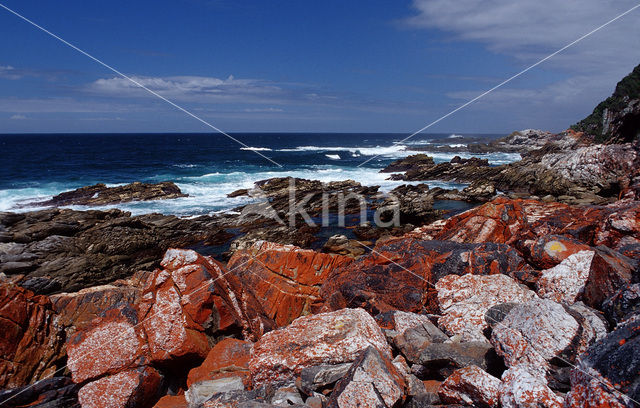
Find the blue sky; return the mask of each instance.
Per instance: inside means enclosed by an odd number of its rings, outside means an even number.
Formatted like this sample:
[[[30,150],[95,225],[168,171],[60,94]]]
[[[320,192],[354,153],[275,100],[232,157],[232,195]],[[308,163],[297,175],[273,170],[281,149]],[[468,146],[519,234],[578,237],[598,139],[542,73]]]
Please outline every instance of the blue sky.
[[[176,0],[91,2],[75,0],[60,2],[0,0],[6,5],[226,131],[288,131],[413,132],[636,4],[636,0],[545,0],[512,2],[506,0],[320,1]],[[200,132],[208,128],[0,8],[0,133],[21,132]],[[516,129],[539,128],[560,131],[588,114],[601,99],[611,94],[616,82],[640,63],[640,9],[608,27],[485,98],[431,128],[429,132],[465,132],[506,133]]]

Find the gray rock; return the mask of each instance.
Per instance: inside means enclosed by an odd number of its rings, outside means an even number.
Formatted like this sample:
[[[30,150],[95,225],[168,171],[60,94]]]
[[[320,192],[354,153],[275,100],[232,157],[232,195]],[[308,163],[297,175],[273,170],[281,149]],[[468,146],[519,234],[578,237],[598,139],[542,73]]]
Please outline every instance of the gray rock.
[[[418,362],[422,351],[429,345],[435,343],[443,343],[449,340],[448,336],[432,323],[428,322],[425,322],[421,325],[413,328],[407,329],[404,333],[397,336],[393,339],[393,344],[404,356],[409,362],[414,363]]]
[[[351,366],[351,363],[343,363],[345,364],[329,365],[321,365],[303,368],[301,372],[301,387],[304,392],[310,394],[315,391],[325,388],[334,384],[343,377],[345,376]]]
[[[427,346],[422,352],[417,362],[420,365],[427,367],[431,370],[437,370],[441,376],[446,377],[456,369],[474,365],[479,367],[486,371],[495,366],[497,358],[493,347],[485,342],[471,342],[457,343],[451,342],[449,343],[434,343]]]
[[[299,404],[300,405],[304,404],[302,397],[296,388],[295,384],[288,384],[290,385],[283,386],[277,389],[271,399],[271,403],[273,406],[286,407]]]
[[[185,397],[190,406],[197,406],[209,400],[213,396],[217,394],[226,393],[237,391],[244,391],[244,385],[241,377],[229,377],[215,380],[202,381],[192,384],[186,392]]]

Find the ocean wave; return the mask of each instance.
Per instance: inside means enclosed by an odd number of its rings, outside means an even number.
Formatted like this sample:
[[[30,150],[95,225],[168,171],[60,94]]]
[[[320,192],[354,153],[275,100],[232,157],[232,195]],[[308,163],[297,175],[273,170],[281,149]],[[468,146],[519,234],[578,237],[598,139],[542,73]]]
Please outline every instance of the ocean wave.
[[[452,134],[448,136],[448,138],[453,139],[464,138],[464,136],[462,135],[456,134]]]
[[[403,152],[407,152],[407,146],[398,144],[399,145],[369,147],[345,146],[298,146],[294,148],[286,148],[275,150],[279,152],[317,152],[321,153],[328,152],[346,152],[363,156],[396,156],[399,154],[403,154]]]
[[[272,149],[271,148],[261,147],[241,147],[241,150],[258,151],[272,151]]]
[[[341,158],[339,154],[325,154],[326,157],[332,160],[340,160]]]

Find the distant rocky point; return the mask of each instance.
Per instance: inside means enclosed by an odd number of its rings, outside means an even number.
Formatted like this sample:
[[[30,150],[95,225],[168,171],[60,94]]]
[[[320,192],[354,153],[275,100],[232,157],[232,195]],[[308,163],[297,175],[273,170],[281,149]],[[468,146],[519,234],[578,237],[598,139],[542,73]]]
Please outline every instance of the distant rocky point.
[[[52,206],[56,207],[74,205],[98,206],[124,203],[134,201],[144,201],[179,198],[189,196],[181,191],[179,187],[172,182],[164,182],[153,184],[147,183],[135,182],[123,186],[109,187],[102,183],[84,187],[71,191],[61,193],[46,201],[29,203],[27,206],[37,207],[46,206]]]

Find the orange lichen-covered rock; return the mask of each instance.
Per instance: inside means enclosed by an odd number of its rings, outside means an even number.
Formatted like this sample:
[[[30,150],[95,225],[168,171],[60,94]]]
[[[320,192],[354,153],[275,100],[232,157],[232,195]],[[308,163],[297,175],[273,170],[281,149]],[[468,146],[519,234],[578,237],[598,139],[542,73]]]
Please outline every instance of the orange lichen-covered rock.
[[[570,256],[581,251],[592,250],[590,246],[570,237],[558,235],[547,235],[534,240],[522,240],[515,243],[516,247],[524,256],[529,263],[539,269],[548,269],[557,265]]]
[[[405,399],[405,390],[407,386],[402,374],[394,365],[387,355],[379,351],[374,347],[367,347],[355,361],[347,373],[337,384],[328,403],[328,407],[333,408],[385,407],[391,407],[395,406]]]
[[[626,245],[636,244],[640,244],[640,201],[623,200],[612,204],[606,207],[611,211],[599,224],[595,236],[594,245],[604,245],[614,249],[618,249]]]
[[[311,312],[312,305],[320,300],[319,291],[320,286],[327,278],[331,270],[350,264],[354,259],[345,256],[321,253],[289,245],[283,245],[263,241],[259,241],[248,249],[236,251],[226,266],[242,281],[245,286],[246,290],[252,291],[255,297],[259,301],[267,316],[275,321],[278,326],[285,326],[298,317]]]
[[[501,303],[514,302],[523,303],[536,297],[535,293],[506,275],[490,275],[484,276],[467,274],[462,276],[449,275],[441,279],[436,285],[438,293],[438,300],[442,315],[438,321],[439,327],[444,329],[449,336],[459,335],[463,341],[488,341],[483,333],[487,326],[485,319],[485,313],[492,307]]]
[[[559,213],[571,212],[571,207],[563,204],[554,203],[550,204],[532,200],[516,200],[500,197],[486,204],[450,218],[439,233],[435,234],[434,239],[471,243],[489,242],[502,243],[513,243],[521,231],[529,228],[530,224],[546,216]]]
[[[303,368],[323,364],[336,364],[354,361],[361,351],[370,346],[374,346],[387,357],[391,358],[391,349],[376,322],[368,313],[361,309],[344,309],[338,311],[301,317],[293,321],[289,326],[267,333],[255,344],[249,365],[254,385],[258,386],[270,382],[289,380],[300,373]]]
[[[188,404],[186,400],[184,395],[178,395],[174,396],[170,395],[166,395],[159,399],[157,403],[155,404],[153,408],[188,408]]]
[[[153,282],[145,290],[142,296],[142,301],[139,306],[139,318],[148,341],[152,361],[156,362],[167,361],[172,359],[198,357],[204,359],[209,351],[209,345],[203,324],[196,322],[182,306],[188,304],[188,293],[182,294],[179,289],[166,271],[158,271],[153,277]],[[206,297],[204,302],[188,306],[192,308],[199,306],[207,311],[210,316],[213,310],[213,300]]]
[[[221,341],[214,346],[203,363],[189,372],[187,380],[187,386],[189,387],[194,383],[202,381],[219,379],[229,375],[245,377],[246,386],[250,385],[249,378],[249,361],[253,344],[250,342],[229,338]]]
[[[501,381],[476,366],[469,366],[455,371],[442,383],[438,391],[439,396],[442,402],[449,404],[456,404],[467,405],[482,408],[488,408],[497,407],[499,404]]]
[[[58,323],[50,301],[46,296],[35,295],[30,291],[11,284],[3,283],[0,286],[0,388],[12,388],[26,385],[52,374],[56,371],[57,365],[64,356],[64,335]]]
[[[120,281],[113,284],[102,285],[84,289],[77,292],[56,294],[50,296],[54,308],[59,317],[59,321],[62,326],[67,327],[67,334],[71,335],[77,330],[81,330],[89,326],[94,318],[99,317],[102,312],[120,305],[136,303],[140,290],[135,284],[124,281]]]
[[[94,326],[86,330],[78,332],[67,343],[68,367],[71,372],[74,382],[79,383],[109,374],[114,374],[124,370],[148,364],[150,359],[146,338],[138,323],[136,311],[128,306],[107,311],[102,318],[94,322]]]
[[[98,379],[83,386],[78,392],[78,400],[83,408],[126,408],[150,406],[156,399],[162,383],[162,377],[158,371],[150,367],[140,367],[140,368],[124,371]]]
[[[335,310],[345,307],[363,307],[373,314],[395,310],[420,313],[437,311],[437,293],[433,286],[442,277],[453,274],[459,275],[468,274],[482,275],[495,274],[509,274],[519,279],[527,280],[536,273],[524,261],[513,248],[503,244],[468,244],[445,241],[424,241],[411,238],[388,239],[376,246],[374,252],[361,258],[347,266],[333,271],[323,286],[321,292],[324,299],[326,309]]]

